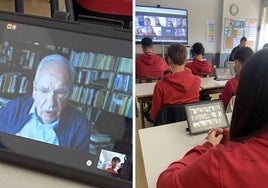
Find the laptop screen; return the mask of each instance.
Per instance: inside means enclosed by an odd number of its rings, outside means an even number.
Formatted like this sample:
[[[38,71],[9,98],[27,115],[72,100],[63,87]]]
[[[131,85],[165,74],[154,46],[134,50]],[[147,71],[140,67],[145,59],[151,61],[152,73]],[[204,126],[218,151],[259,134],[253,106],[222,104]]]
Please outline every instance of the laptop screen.
[[[3,147],[0,151],[2,160],[14,162],[23,165],[34,167],[49,172],[53,169],[53,173],[86,182],[90,184],[106,187],[132,187],[132,35],[130,31],[110,27],[55,20],[45,18],[4,12],[0,12],[0,100],[1,105],[0,112],[0,143]],[[57,82],[66,76],[61,72],[53,75],[58,67],[51,68],[44,73],[48,75],[45,79],[43,70],[46,65],[40,68],[39,81],[35,80],[36,71],[41,61],[47,57],[64,59],[71,66],[73,81],[70,88],[65,88],[64,82]],[[120,153],[123,157],[121,174],[115,174],[98,168],[99,160],[104,154],[103,150]],[[51,107],[45,107],[49,102],[49,100],[53,101]],[[17,156],[25,158],[22,162]],[[51,125],[52,129],[46,128]],[[42,127],[41,131],[38,126]]]
[[[195,103],[185,105],[187,121],[190,134],[197,134],[206,132],[211,129],[213,128],[224,127],[228,127],[228,122],[223,105],[221,100],[216,100],[214,101],[210,101]]]

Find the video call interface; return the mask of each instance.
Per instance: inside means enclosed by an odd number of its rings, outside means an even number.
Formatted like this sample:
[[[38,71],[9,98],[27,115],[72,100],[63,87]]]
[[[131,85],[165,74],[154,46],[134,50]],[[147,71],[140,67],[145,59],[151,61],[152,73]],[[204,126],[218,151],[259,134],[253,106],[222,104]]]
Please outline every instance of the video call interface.
[[[136,42],[140,42],[143,37],[147,36],[152,38],[156,42],[173,42],[188,43],[188,19],[187,10],[180,10],[163,8],[149,7],[144,7],[136,6],[136,15],[135,19],[136,31],[135,29]]]
[[[90,141],[88,139],[88,150],[84,152],[69,150],[75,158],[85,160],[74,163],[75,168],[91,171],[98,173],[103,174],[103,165],[107,163],[111,156],[119,156],[120,162],[115,166],[116,173],[110,171],[109,173],[116,177],[131,180],[132,161],[132,72],[132,42],[115,38],[84,34],[23,24],[0,21],[0,88],[1,110],[5,108],[6,103],[20,96],[32,94],[32,80],[39,62],[45,56],[51,54],[59,54],[67,58],[75,67],[76,73],[73,89],[70,100],[71,104],[87,117],[90,123],[95,122],[103,111],[121,118],[123,123],[113,128],[113,124],[104,123],[112,120],[104,119],[102,124],[103,130],[108,130],[106,133],[98,131],[96,127],[91,131]],[[106,87],[97,87],[103,83]],[[113,130],[111,134],[107,133],[109,130]],[[120,46],[120,49],[113,47]],[[125,86],[117,85],[116,84],[123,84]],[[64,161],[64,156],[60,160]],[[119,167],[123,169],[121,173]],[[53,159],[44,159],[53,161]],[[31,155],[30,151],[27,155]],[[77,157],[80,155],[84,157]]]
[[[220,127],[227,127],[228,123],[226,117],[221,101],[216,101],[218,102],[203,103],[205,104],[186,105],[186,110],[188,125],[191,133],[200,133],[208,131],[210,129]]]
[[[227,67],[219,67],[221,68],[217,68],[215,69],[216,79],[219,80],[228,80],[232,78],[233,77],[232,74],[231,68]]]

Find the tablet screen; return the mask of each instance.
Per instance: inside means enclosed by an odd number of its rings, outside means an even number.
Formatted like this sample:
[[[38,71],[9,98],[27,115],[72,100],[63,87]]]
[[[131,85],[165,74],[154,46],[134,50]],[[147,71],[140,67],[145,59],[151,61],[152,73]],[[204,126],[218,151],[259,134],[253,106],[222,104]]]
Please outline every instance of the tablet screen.
[[[213,101],[203,102],[189,104],[185,105],[187,119],[189,131],[190,131],[190,134],[197,134],[206,132],[211,129],[213,128],[224,127],[228,127],[228,121],[223,106],[222,101],[218,100]]]
[[[111,27],[74,23],[24,15],[0,12],[0,97],[1,101],[0,116],[0,141],[2,146],[1,159],[55,173],[95,185],[106,187],[132,187],[132,47],[131,32],[124,30],[115,30]],[[100,160],[108,154],[105,150],[119,155],[121,163],[124,164],[124,173],[119,176],[114,176],[114,173],[100,170],[98,165]],[[54,61],[54,63],[43,63],[46,61]],[[24,160],[18,160],[21,156]]]
[[[232,78],[233,76],[232,77],[232,72],[230,67],[222,67],[218,68],[215,68],[215,72],[214,70],[216,76],[216,80],[220,81],[223,80],[228,80]]]

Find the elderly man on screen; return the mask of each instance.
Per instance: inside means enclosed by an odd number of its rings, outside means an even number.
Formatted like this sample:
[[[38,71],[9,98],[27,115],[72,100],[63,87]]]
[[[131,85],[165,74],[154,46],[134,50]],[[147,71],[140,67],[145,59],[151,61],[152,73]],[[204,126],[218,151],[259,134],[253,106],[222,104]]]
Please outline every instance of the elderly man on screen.
[[[69,63],[67,59],[57,54],[53,54],[47,56],[42,59],[36,71],[36,74],[33,83],[33,89],[32,96],[26,96],[20,97],[9,102],[6,107],[0,111],[0,131],[52,144],[74,149],[87,151],[90,133],[90,125],[86,117],[85,117],[78,111],[69,105],[68,104],[68,98],[71,93],[74,74],[74,68]]]

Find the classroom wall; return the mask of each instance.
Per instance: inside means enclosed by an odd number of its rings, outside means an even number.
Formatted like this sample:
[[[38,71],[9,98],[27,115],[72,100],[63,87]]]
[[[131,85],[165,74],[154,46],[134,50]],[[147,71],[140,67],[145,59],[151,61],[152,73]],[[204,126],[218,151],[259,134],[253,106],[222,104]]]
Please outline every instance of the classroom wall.
[[[195,42],[200,42],[204,45],[206,52],[205,58],[211,61],[213,65],[220,66],[224,66],[224,62],[227,58],[231,50],[223,50],[223,46],[222,43],[224,35],[224,23],[225,17],[230,18],[259,18],[260,14],[260,8],[262,0],[189,0],[185,1],[171,0],[136,0],[136,4],[140,5],[153,6],[159,5],[163,7],[182,8],[188,10],[189,22],[189,29],[188,33],[189,37],[188,39],[189,41],[188,45],[191,46]],[[214,42],[206,42],[206,27],[207,21],[211,20],[215,22],[214,31]],[[230,5],[235,2],[239,7],[239,12],[236,16],[232,16],[229,11]],[[166,51],[167,46],[157,45],[155,48],[156,53],[160,54]],[[136,54],[142,53],[140,45],[136,45]]]

